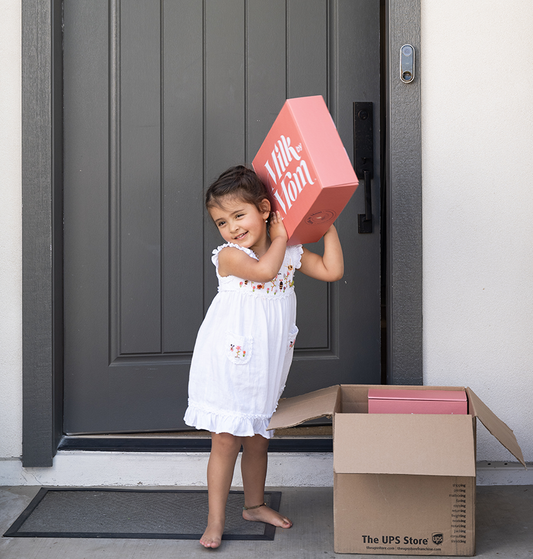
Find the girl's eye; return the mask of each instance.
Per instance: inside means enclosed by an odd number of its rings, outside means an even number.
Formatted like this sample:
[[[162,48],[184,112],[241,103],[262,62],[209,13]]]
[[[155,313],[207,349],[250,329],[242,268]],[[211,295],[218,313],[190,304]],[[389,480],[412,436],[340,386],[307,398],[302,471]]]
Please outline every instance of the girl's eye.
[[[224,224],[225,226],[225,222],[223,221],[221,221],[217,223],[217,225],[220,229]]]

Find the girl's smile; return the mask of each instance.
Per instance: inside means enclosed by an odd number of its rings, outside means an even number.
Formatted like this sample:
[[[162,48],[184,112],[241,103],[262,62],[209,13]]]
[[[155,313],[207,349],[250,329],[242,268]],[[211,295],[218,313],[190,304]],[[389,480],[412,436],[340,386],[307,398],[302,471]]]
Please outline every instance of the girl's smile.
[[[259,256],[268,248],[268,240],[267,229],[265,221],[268,217],[270,212],[270,205],[267,200],[263,200],[262,205],[264,211],[259,209],[253,204],[246,202],[239,198],[234,197],[222,199],[223,205],[211,206],[208,210],[223,239],[227,242],[233,243],[251,249]]]

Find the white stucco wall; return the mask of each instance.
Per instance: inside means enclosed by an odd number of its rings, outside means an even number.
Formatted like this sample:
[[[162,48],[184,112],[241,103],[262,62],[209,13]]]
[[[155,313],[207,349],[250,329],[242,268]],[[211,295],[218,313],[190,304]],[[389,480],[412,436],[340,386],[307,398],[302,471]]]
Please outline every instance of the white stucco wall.
[[[468,385],[513,429],[528,461],[533,460],[533,231],[533,36],[533,3],[529,0],[422,0],[422,42],[421,46],[423,165],[423,248],[424,384]],[[483,429],[479,429],[478,460],[510,460],[511,456]]]
[[[426,385],[469,385],[492,409],[514,429],[528,461],[533,461],[533,420],[530,401],[533,390],[533,289],[533,211],[533,81],[531,69],[533,61],[533,3],[527,0],[422,0],[422,43],[420,49],[423,109],[424,372]],[[0,230],[0,484],[135,484],[202,483],[206,456],[178,455],[112,455],[113,468],[101,468],[109,456],[96,453],[59,453],[54,468],[22,470],[18,461],[21,451],[21,236],[20,107],[20,0],[0,0]],[[293,457],[274,456],[271,464],[271,484],[302,484],[306,463],[319,484],[331,483],[331,461],[327,456]],[[479,429],[478,460],[511,460],[511,456],[483,430]]]
[[[21,63],[20,40],[20,0],[0,0],[0,270],[0,458],[21,456],[21,429],[22,421],[21,398],[22,387],[21,322],[21,128],[20,119]]]

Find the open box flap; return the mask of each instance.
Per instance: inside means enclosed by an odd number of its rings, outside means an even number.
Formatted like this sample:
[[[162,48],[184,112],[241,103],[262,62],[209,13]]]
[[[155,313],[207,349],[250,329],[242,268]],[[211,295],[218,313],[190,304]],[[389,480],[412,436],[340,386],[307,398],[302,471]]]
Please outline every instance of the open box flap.
[[[526,467],[522,452],[513,431],[488,408],[483,402],[470,388],[466,388],[469,401],[470,410],[470,414],[478,418],[491,434],[518,459],[520,463]]]
[[[340,389],[338,384],[330,387],[295,397],[280,400],[277,409],[269,423],[268,430],[292,427],[313,419],[328,416],[332,416],[336,409]]]
[[[475,447],[471,416],[466,415],[372,414],[352,414],[336,413],[335,418],[334,447],[334,472],[338,474],[349,473],[475,477]]]

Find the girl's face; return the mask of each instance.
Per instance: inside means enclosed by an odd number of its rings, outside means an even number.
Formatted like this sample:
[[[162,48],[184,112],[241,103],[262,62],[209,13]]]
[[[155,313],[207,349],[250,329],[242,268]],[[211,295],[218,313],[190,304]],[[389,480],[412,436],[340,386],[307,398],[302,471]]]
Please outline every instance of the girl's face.
[[[270,204],[268,200],[263,200],[260,204],[260,210],[253,204],[248,203],[237,197],[225,197],[220,200],[220,205],[211,206],[208,210],[223,239],[228,242],[247,248],[254,250],[261,249],[268,239],[266,220],[270,213]]]

